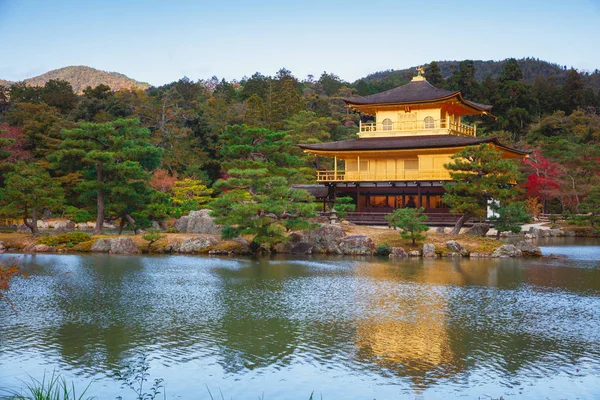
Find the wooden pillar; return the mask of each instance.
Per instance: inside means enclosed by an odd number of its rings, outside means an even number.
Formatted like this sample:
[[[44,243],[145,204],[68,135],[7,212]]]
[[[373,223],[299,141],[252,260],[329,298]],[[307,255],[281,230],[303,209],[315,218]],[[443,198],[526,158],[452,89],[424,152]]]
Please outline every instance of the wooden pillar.
[[[420,209],[422,205],[421,204],[421,188],[420,183],[417,183],[417,195],[418,199],[417,204],[417,209]]]
[[[334,156],[334,181],[335,181],[339,180],[337,178],[337,156]]]
[[[360,180],[360,174],[361,170],[360,161],[360,156],[357,156],[357,166],[358,170],[357,175],[357,180]]]

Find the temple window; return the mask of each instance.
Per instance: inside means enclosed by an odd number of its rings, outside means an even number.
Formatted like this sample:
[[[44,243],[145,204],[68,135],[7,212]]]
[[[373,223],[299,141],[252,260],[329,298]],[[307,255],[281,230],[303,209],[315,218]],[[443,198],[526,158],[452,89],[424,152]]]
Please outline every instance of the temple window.
[[[424,125],[425,129],[431,129],[435,128],[435,124],[434,119],[430,116],[429,116],[424,119]]]
[[[392,130],[392,123],[391,119],[387,118],[385,119],[384,119],[382,123],[383,125],[383,130]]]

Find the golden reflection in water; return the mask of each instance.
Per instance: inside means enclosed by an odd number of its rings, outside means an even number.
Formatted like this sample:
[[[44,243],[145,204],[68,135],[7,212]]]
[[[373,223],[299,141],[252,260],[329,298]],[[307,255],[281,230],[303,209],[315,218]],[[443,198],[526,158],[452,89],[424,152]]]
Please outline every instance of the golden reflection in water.
[[[375,280],[376,284],[368,286],[373,289],[368,293],[357,293],[365,308],[364,317],[357,322],[356,337],[358,356],[374,363],[388,373],[400,376],[407,376],[413,381],[413,389],[418,392],[431,385],[438,379],[448,377],[464,369],[462,354],[458,356],[453,349],[447,315],[449,311],[449,297],[448,292],[452,286],[460,286],[472,283],[484,285],[496,285],[496,268],[488,263],[439,260],[413,260],[409,259],[394,263],[382,262],[367,262],[356,267],[356,274],[362,278]]]

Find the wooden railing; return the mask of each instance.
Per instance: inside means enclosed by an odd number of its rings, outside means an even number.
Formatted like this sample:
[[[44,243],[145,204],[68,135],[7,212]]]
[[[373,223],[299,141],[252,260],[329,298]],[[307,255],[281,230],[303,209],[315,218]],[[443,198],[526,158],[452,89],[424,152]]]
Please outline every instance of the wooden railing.
[[[476,127],[448,121],[447,119],[439,119],[441,120],[419,121],[415,120],[411,121],[402,121],[392,122],[388,124],[372,122],[373,123],[360,123],[359,128],[359,134],[368,134],[363,136],[369,136],[368,133],[374,133],[383,134],[387,133],[392,134],[397,132],[428,131],[444,130],[445,132],[450,131],[450,133],[467,136],[476,136]]]
[[[356,224],[381,225],[389,225],[385,217],[390,213],[364,212],[348,212],[344,219]],[[435,224],[454,223],[464,214],[448,213],[426,213],[423,214],[427,216],[426,224],[430,225]]]
[[[448,170],[442,170],[401,170],[393,172],[374,172],[345,171],[341,170],[335,171],[331,170],[317,171],[317,182],[333,182],[356,181],[406,181],[429,180],[451,180]]]

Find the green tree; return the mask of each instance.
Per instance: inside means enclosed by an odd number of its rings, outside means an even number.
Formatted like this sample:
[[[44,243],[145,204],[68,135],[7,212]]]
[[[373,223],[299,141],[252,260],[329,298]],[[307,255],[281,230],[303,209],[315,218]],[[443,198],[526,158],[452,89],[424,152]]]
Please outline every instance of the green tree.
[[[580,210],[582,214],[577,217],[577,222],[589,223],[592,227],[593,230],[598,231],[600,230],[600,185],[594,185],[590,190],[580,205]]]
[[[443,84],[443,77],[441,71],[437,62],[433,61],[425,68],[425,76],[428,82],[434,86],[439,87]]]
[[[405,239],[411,239],[414,246],[417,240],[423,240],[426,236],[422,233],[428,231],[429,227],[424,223],[427,219],[423,208],[418,209],[412,208],[398,208],[393,213],[386,216],[386,219],[391,227],[399,228],[401,237]]]
[[[173,197],[172,199],[174,206],[178,208],[180,214],[184,214],[187,212],[194,210],[198,210],[205,206],[211,200],[211,196],[213,192],[213,189],[208,188],[202,181],[194,179],[187,178],[185,179],[175,181],[172,191],[173,191]]]
[[[494,224],[497,232],[495,238],[499,241],[501,232],[508,231],[515,233],[521,232],[521,225],[530,221],[526,206],[523,202],[512,202],[514,203],[501,204],[491,208],[497,214],[489,218]]]
[[[224,225],[222,232],[223,238],[232,238],[242,235],[254,235],[251,245],[254,251],[258,251],[262,247],[269,248],[274,244],[285,240],[285,230],[304,230],[309,228],[313,225],[306,219],[316,216],[315,208],[313,202],[314,198],[305,190],[292,189],[286,179],[280,176],[272,176],[266,168],[241,170],[235,169],[228,171],[230,179],[217,181],[213,187],[222,193],[217,199],[210,203],[216,223]]]
[[[48,172],[44,170],[37,165],[32,163],[27,164],[22,162],[14,165],[14,172],[7,173],[5,177],[5,187],[0,190],[0,204],[2,208],[1,212],[4,216],[12,218],[22,218],[24,223],[31,231],[32,235],[38,235],[37,221],[39,213],[46,209],[54,211],[60,208],[64,200],[63,195],[63,191],[58,183],[50,178]]]
[[[452,156],[453,162],[444,165],[449,171],[452,181],[444,184],[445,192],[442,200],[450,206],[453,212],[463,214],[456,223],[451,233],[457,235],[466,221],[472,217],[485,218],[488,204],[493,200],[498,201],[503,204],[512,200],[518,192],[516,189],[515,184],[519,177],[519,170],[513,161],[502,157],[502,153],[495,150],[490,144],[482,144],[478,146],[470,146],[458,152]]]
[[[68,112],[74,108],[77,103],[77,97],[73,90],[72,86],[69,82],[56,79],[50,79],[41,90],[41,100],[52,107],[55,107],[60,110],[63,114]]]
[[[50,158],[54,161],[65,163],[81,172],[83,181],[78,185],[84,199],[95,201],[97,214],[94,234],[101,234],[107,212],[106,203],[114,200],[113,211],[119,208],[117,203],[130,208],[144,203],[147,197],[134,192],[144,186],[150,180],[150,175],[147,171],[155,169],[158,165],[162,151],[148,143],[150,132],[141,126],[138,119],[122,119],[111,122],[103,123],[79,123],[77,128],[63,131],[63,140],[60,145],[60,150]]]
[[[566,78],[562,86],[562,109],[568,114],[572,112],[576,109],[584,105],[584,95],[585,87],[583,79],[579,73],[572,68],[568,73]]]

